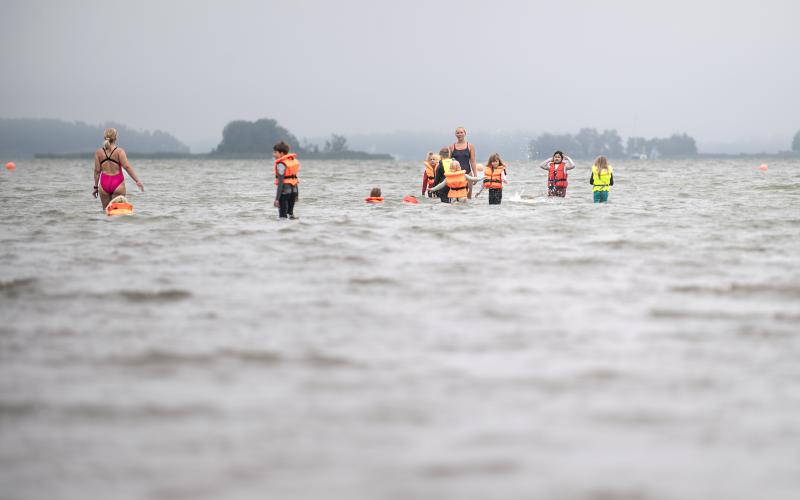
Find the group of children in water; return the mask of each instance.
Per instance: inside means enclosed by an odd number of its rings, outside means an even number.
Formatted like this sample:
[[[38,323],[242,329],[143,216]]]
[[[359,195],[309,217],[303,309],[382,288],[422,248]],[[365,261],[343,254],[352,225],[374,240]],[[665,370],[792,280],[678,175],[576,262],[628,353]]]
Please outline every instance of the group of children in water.
[[[473,185],[481,181],[482,185],[474,197],[478,197],[483,191],[488,189],[488,204],[501,205],[503,188],[507,183],[507,166],[499,154],[495,153],[489,156],[485,165],[475,162],[475,147],[465,140],[466,130],[460,126],[456,131],[457,142],[448,147],[442,148],[438,154],[430,152],[425,159],[421,194],[430,198],[438,197],[442,203],[463,203],[472,197]],[[104,135],[105,145],[95,153],[94,186],[93,195],[100,198],[105,210],[118,198],[124,198],[125,192],[123,169],[127,171],[143,192],[143,186],[127,160],[124,150],[116,147],[117,133],[115,129],[107,129]],[[290,153],[290,147],[282,141],[273,146],[275,195],[274,206],[279,209],[279,218],[294,219],[294,206],[298,198],[298,175],[300,164],[295,153]],[[548,171],[548,196],[565,197],[568,184],[568,170],[575,169],[575,163],[560,151],[556,151],[551,158],[541,163],[539,167]],[[614,185],[613,168],[604,156],[598,156],[592,166],[589,182],[593,187],[594,203],[607,202],[609,187]],[[384,200],[380,188],[375,187],[364,200],[369,203],[380,203]],[[418,203],[414,196],[405,196],[403,202]]]
[[[462,126],[455,130],[457,142],[450,146],[442,148],[438,154],[429,152],[424,162],[424,170],[422,184],[422,194],[432,198],[438,196],[442,203],[462,203],[472,197],[472,185],[477,182],[482,182],[482,186],[475,196],[479,196],[485,188],[489,190],[488,202],[491,206],[501,204],[504,185],[508,184],[507,177],[507,166],[498,153],[492,154],[488,159],[485,166],[475,162],[475,146],[465,141],[466,131]],[[575,168],[574,161],[559,150],[538,166],[548,172],[548,197],[565,197],[568,184],[568,176],[567,171]],[[594,162],[589,180],[592,186],[594,203],[607,202],[609,189],[614,183],[612,167],[605,156],[598,156]],[[375,201],[372,194],[366,201]]]
[[[482,186],[474,197],[478,197],[484,190],[488,190],[488,204],[493,205],[501,204],[504,185],[508,185],[506,164],[498,153],[491,154],[485,164],[475,163],[475,146],[465,141],[466,131],[462,126],[456,129],[457,142],[440,150],[437,155],[430,151],[423,163],[422,195],[431,198],[438,197],[442,203],[464,203],[472,197],[473,184],[481,182]],[[299,165],[294,154],[289,154],[289,147],[282,142],[275,145],[273,155],[275,159],[274,174],[277,187],[275,206],[280,207],[279,218],[293,218],[293,206],[297,196],[297,169]],[[548,196],[565,197],[568,184],[568,171],[575,168],[574,160],[557,150],[551,158],[541,163],[539,167],[548,171]],[[609,187],[614,184],[612,167],[605,156],[599,156],[593,164],[589,182],[593,187],[594,203],[607,202]],[[364,202],[375,204],[384,202],[380,187],[373,187]],[[414,196],[405,196],[403,202],[418,203]]]

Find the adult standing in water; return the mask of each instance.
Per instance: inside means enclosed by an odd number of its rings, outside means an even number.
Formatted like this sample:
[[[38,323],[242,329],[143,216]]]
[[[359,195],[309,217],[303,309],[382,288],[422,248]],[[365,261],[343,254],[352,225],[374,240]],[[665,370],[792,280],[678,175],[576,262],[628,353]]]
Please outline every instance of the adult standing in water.
[[[449,147],[451,158],[459,163],[467,175],[474,175],[476,171],[475,158],[475,150],[473,145],[466,141],[466,129],[463,127],[457,127],[455,130],[455,135],[458,141]],[[472,186],[470,183],[468,198],[472,198]]]
[[[117,131],[113,128],[109,128],[104,131],[104,146],[95,152],[94,161],[94,188],[92,194],[96,199],[99,195],[104,211],[112,199],[126,194],[123,169],[127,171],[129,175],[143,193],[144,187],[129,162],[124,150],[116,146],[117,138]]]
[[[568,184],[566,171],[575,168],[575,164],[570,157],[566,156],[560,151],[556,151],[551,158],[542,162],[539,167],[548,171],[548,196],[565,197]]]

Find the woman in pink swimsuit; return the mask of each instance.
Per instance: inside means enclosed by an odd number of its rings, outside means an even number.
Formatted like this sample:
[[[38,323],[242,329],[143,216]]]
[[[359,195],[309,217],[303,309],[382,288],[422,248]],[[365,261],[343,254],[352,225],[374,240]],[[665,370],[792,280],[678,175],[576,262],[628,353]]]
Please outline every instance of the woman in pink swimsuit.
[[[104,146],[96,151],[94,159],[94,186],[93,195],[96,199],[99,195],[104,210],[112,199],[118,196],[124,196],[126,192],[122,168],[124,168],[142,192],[144,191],[143,185],[138,178],[128,160],[124,150],[116,146],[117,136],[117,130],[110,128],[104,131]]]

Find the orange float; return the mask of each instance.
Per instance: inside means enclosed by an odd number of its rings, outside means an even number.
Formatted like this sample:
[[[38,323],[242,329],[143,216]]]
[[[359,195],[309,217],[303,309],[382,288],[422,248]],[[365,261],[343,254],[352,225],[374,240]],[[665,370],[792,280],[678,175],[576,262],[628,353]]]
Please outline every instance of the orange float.
[[[6,164],[5,166],[7,170],[15,170],[16,166],[13,161],[12,163],[11,161],[7,163]]]
[[[408,195],[403,198],[403,202],[405,203],[414,204],[418,204],[418,202],[417,198],[411,195]]]
[[[107,216],[125,215],[129,215],[133,214],[133,207],[130,203],[124,202],[118,202],[116,203],[111,203],[107,206],[106,210]]]

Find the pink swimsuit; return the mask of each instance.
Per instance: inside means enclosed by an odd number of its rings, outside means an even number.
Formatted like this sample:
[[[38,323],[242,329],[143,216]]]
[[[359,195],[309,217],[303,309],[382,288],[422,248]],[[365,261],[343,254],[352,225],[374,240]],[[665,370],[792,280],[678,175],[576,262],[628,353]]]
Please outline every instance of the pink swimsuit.
[[[120,184],[124,183],[124,175],[121,168],[117,174],[112,175],[101,173],[100,178],[100,185],[103,191],[109,195],[113,194]],[[113,159],[110,154],[103,150],[106,158],[100,161],[101,165],[107,161],[111,161],[121,167],[120,162]],[[117,148],[115,147],[111,152],[111,155]]]

